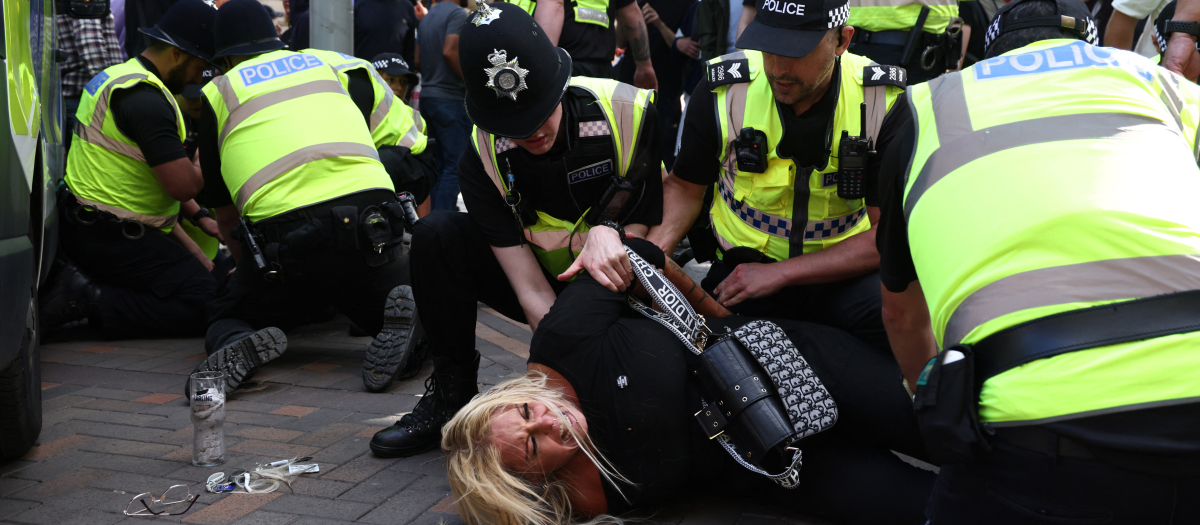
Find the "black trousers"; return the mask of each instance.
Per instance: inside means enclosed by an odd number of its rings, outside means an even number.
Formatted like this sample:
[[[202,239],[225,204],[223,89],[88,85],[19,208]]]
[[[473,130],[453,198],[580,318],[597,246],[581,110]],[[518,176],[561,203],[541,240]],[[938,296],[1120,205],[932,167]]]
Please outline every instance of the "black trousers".
[[[993,450],[972,464],[942,465],[927,512],[930,525],[1075,524],[1146,525],[1200,523],[1200,477],[1172,478],[1134,473],[1093,460],[1057,456],[993,442]]]
[[[861,56],[864,56],[882,65],[897,65],[905,68],[908,76],[908,85],[913,85],[925,82],[937,77],[944,73],[945,69],[941,63],[935,64],[934,70],[930,71],[924,70],[920,64],[920,54],[925,48],[922,44],[914,54],[918,58],[909,64],[902,64],[904,46],[885,44],[863,43],[856,43],[851,46],[850,51]]]
[[[205,322],[204,306],[217,292],[217,281],[194,256],[181,246],[157,230],[147,228],[140,239],[133,240],[126,238],[115,224],[101,220],[91,225],[77,224],[66,210],[60,210],[60,247],[83,273],[94,279],[100,287],[99,317],[90,314],[89,322],[100,327],[106,337],[126,337],[134,335],[195,336],[204,332]]]
[[[382,328],[384,310],[388,294],[394,287],[409,283],[406,256],[373,268],[367,262],[368,247],[351,252],[335,249],[335,233],[328,227],[321,236],[324,240],[299,253],[289,249],[290,255],[280,259],[282,280],[269,283],[258,270],[248,249],[244,246],[236,271],[225,288],[208,306],[210,323],[205,342],[207,352],[211,353],[262,328],[276,327],[285,331],[323,317],[331,306],[346,316],[368,334],[376,335]],[[290,226],[302,220],[329,217],[329,208],[350,205],[361,209],[385,201],[390,192],[367,192],[343,197],[288,213],[256,224],[255,228],[270,228],[273,224],[280,225],[277,235],[285,235]]]
[[[838,328],[848,332],[871,345],[890,354],[890,347],[882,320],[882,299],[878,271],[869,274],[839,282],[786,287],[775,295],[743,301],[729,310],[745,316],[800,320]],[[716,259],[700,285],[710,293],[732,272],[733,268]]]
[[[524,322],[526,318],[517,296],[485,238],[468,214],[448,211],[435,211],[420,220],[413,237],[411,259],[412,288],[422,323],[430,343],[436,366],[440,362],[460,366],[471,366],[475,357],[475,327],[477,302],[482,302],[509,318]],[[557,293],[567,285],[545,275]]]

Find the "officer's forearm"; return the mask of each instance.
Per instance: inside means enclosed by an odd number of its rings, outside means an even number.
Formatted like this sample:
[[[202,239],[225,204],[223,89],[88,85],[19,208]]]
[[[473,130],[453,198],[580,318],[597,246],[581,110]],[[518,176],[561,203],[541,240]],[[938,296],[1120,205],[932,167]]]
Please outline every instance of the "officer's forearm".
[[[876,234],[879,215],[878,207],[869,207],[867,212],[872,224],[870,229],[818,252],[796,257],[777,263],[784,274],[788,286],[835,282],[861,276],[879,269],[880,258],[876,244]]]
[[[545,278],[538,262],[528,245],[501,248],[491,247],[521,305],[531,329],[536,331],[537,326],[557,297],[549,283]]]
[[[1200,0],[1178,0],[1175,14],[1172,19],[1178,21],[1200,21]]]
[[[1109,47],[1130,50],[1134,43],[1134,31],[1138,21],[1132,17],[1118,10],[1114,10],[1107,25],[1104,36],[1104,44]]]
[[[903,374],[911,389],[916,390],[918,377],[925,363],[937,353],[936,341],[932,332],[928,308],[919,282],[913,281],[904,292],[894,293],[882,286],[882,317],[891,347]]]
[[[238,225],[240,215],[234,205],[227,205],[215,209],[219,230],[229,249],[235,261],[240,261],[241,257],[241,244],[237,240],[233,239],[231,232]]]
[[[618,10],[618,17],[621,29],[628,45],[627,50],[638,64],[639,67],[649,66],[650,57],[648,33],[640,8],[636,2],[633,2]]]
[[[543,30],[553,46],[557,46],[560,38],[565,14],[563,0],[539,0],[536,5],[533,15],[534,19]]]
[[[662,223],[650,228],[647,239],[662,249],[664,253],[671,254],[700,214],[703,203],[706,186],[695,184],[681,179],[672,171],[663,182],[664,201]]]

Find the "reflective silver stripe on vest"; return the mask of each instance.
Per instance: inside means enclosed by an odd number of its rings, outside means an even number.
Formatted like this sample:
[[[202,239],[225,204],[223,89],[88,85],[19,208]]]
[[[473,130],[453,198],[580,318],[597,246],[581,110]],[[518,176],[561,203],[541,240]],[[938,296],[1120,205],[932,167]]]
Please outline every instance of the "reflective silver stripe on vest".
[[[83,205],[94,209],[111,213],[119,218],[138,221],[149,227],[156,228],[164,228],[175,225],[178,218],[176,215],[168,216],[156,216],[137,213],[114,206],[86,199],[76,195],[75,197],[78,202]]]
[[[414,125],[410,126],[408,130],[399,140],[398,145],[406,147],[411,149],[415,145],[419,138],[420,134],[414,122]]]
[[[310,95],[328,93],[346,95],[339,82],[334,80],[315,80],[259,95],[242,104],[230,109],[218,139],[218,146],[221,146],[231,131],[257,112],[277,104]]]
[[[237,204],[238,210],[242,211],[246,203],[255,192],[276,178],[307,163],[327,158],[344,157],[366,157],[378,161],[378,152],[373,146],[349,142],[335,142],[308,146],[292,152],[272,162],[261,169],[247,180],[238,191]]]
[[[103,134],[100,130],[94,127],[84,125],[81,121],[76,121],[75,132],[79,139],[83,141],[103,148],[111,152],[125,156],[137,161],[145,162],[144,154],[138,146],[127,144],[107,135]]]
[[[951,315],[944,332],[943,347],[948,347],[958,343],[975,328],[989,321],[1005,315],[1033,308],[1079,302],[1113,301],[1148,297],[1169,293],[1200,289],[1200,255],[1167,255],[1105,260],[1038,269],[1012,275],[991,283],[977,290],[962,301]]]
[[[422,118],[420,116],[418,111],[414,108],[408,108],[412,113],[412,117],[414,122],[414,126],[418,129],[418,131],[423,133],[425,125]]]
[[[1180,131],[1155,118],[1126,113],[1085,113],[1029,119],[976,130],[972,128],[959,74],[950,74],[931,81],[932,103],[939,142],[939,146],[926,161],[905,199],[904,212],[907,220],[922,195],[948,174],[979,158],[1008,149],[1048,142],[1085,139],[1126,138],[1133,134],[1144,135],[1147,141],[1172,140],[1169,135],[1179,138]]]
[[[144,80],[148,80],[148,75],[144,73],[131,73],[117,78],[109,83],[97,98],[96,104],[91,118],[87,125],[95,126],[98,130],[102,125],[104,116],[108,111],[110,95],[114,87],[133,79]]]
[[[217,90],[224,102],[227,113],[232,113],[240,104],[239,98],[228,77],[223,74],[214,78],[211,82],[217,86]]]
[[[384,98],[371,114],[369,120],[369,128],[372,134],[383,121],[389,112],[393,103],[394,95],[391,89],[376,72],[371,72],[374,81],[381,85]]]
[[[576,20],[588,20],[602,23],[607,26],[611,23],[608,15],[605,11],[582,7],[576,7]]]

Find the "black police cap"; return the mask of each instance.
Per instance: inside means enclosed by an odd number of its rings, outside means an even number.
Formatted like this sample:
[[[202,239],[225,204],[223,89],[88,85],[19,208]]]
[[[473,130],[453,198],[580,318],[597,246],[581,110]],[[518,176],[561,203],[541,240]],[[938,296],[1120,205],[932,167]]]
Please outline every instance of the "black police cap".
[[[756,0],[757,12],[755,18],[746,28],[736,43],[737,48],[757,50],[776,55],[797,58],[804,57],[813,51],[829,31],[845,24],[849,16],[849,0]]]
[[[214,58],[229,56],[256,55],[284,48],[286,44],[279,39],[272,19],[257,0],[231,0],[219,8],[216,16],[215,39],[216,53]]]
[[[1099,44],[1096,24],[1085,4],[1077,0],[1054,0],[1057,14],[1048,16],[1026,17],[1015,19],[1007,15],[1018,5],[1032,0],[1013,0],[998,11],[985,33],[985,52],[1002,35],[1016,30],[1034,27],[1056,27],[1068,30],[1073,33],[1080,39],[1092,45]]]
[[[496,135],[524,139],[536,132],[554,111],[567,87],[571,74],[571,57],[566,51],[554,46],[541,28],[528,13],[516,5],[498,2],[494,4],[483,4],[464,24],[460,34],[459,58],[466,91],[466,107],[468,115],[479,128]]]
[[[174,4],[164,13],[153,27],[140,28],[140,32],[154,39],[167,43],[189,54],[210,62],[214,57],[214,34],[216,10],[202,0],[180,0]]]

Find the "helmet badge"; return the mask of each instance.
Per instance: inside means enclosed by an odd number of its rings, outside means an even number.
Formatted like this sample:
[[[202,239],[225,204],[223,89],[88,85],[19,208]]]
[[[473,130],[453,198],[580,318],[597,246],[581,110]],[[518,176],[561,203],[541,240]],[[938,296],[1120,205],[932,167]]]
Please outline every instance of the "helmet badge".
[[[486,86],[494,90],[498,98],[506,96],[515,101],[519,92],[527,89],[525,78],[529,71],[518,66],[518,57],[508,60],[506,50],[495,50],[488,57],[493,67],[484,69],[489,78]]]

